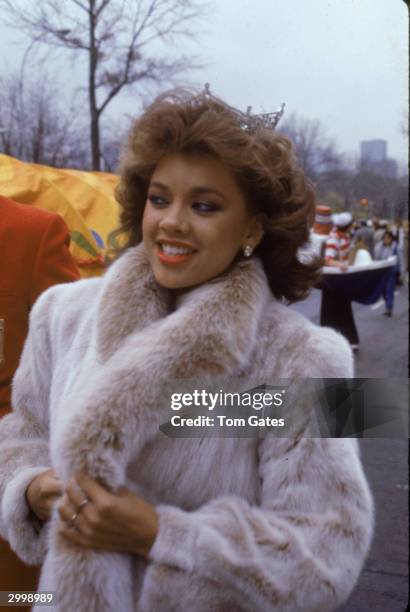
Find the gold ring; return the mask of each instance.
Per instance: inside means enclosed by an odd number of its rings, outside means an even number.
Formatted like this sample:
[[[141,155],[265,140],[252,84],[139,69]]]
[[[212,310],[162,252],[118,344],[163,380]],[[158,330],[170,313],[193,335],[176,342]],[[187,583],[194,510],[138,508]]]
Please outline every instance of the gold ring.
[[[88,498],[85,498],[80,504],[77,510],[77,514],[79,514],[81,512],[82,508],[86,506],[90,501]]]
[[[72,526],[77,518],[78,516],[78,512],[75,512],[69,521],[69,525]]]

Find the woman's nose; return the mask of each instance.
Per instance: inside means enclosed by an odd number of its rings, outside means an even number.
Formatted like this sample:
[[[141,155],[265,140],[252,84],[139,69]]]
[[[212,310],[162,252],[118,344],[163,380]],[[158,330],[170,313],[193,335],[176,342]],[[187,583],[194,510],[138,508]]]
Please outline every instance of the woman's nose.
[[[159,223],[159,227],[165,231],[171,232],[186,233],[189,227],[186,210],[184,210],[184,207],[177,204],[172,204],[163,210],[163,214]]]

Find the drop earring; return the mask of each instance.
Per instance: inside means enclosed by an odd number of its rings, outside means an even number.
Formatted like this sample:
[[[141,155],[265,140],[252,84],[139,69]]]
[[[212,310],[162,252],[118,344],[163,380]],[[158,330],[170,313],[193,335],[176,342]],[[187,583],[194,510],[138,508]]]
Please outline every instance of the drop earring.
[[[248,258],[252,255],[253,251],[253,247],[252,247],[249,245],[247,245],[244,249],[243,253],[244,257]]]

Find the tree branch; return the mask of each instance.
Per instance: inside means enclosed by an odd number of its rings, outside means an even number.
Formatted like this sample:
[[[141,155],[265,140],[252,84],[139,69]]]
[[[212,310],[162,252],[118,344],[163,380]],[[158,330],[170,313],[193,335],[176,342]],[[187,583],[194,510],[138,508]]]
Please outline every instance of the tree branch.
[[[105,9],[111,2],[111,0],[102,0],[101,4],[97,9],[95,13],[95,16],[97,20],[99,19],[102,13]]]
[[[85,5],[79,0],[71,0],[71,2],[80,8],[88,14],[89,14],[90,8],[89,10],[89,6]]]

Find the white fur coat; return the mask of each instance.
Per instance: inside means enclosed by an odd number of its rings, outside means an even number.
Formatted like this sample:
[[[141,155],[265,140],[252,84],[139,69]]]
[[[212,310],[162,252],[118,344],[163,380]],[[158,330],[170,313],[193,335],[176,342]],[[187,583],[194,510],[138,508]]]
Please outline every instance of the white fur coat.
[[[25,562],[43,564],[39,589],[57,591],[55,610],[62,612],[206,612],[332,611],[348,597],[357,579],[370,544],[373,518],[372,501],[359,459],[356,441],[349,439],[323,439],[295,435],[288,438],[166,438],[157,428],[170,417],[161,406],[163,382],[183,378],[247,375],[260,382],[283,378],[352,377],[352,356],[348,344],[337,332],[316,326],[272,298],[259,260],[242,261],[221,277],[186,293],[171,312],[168,292],[156,285],[141,246],[130,250],[111,267],[105,277],[51,288],[39,299],[32,312],[29,335],[14,382],[14,412],[0,421],[0,531]],[[37,533],[23,495],[33,477],[52,466],[66,483],[74,471],[82,468],[112,491],[125,484],[156,505],[159,516],[159,532],[147,562],[130,555],[79,550],[59,537],[57,516]]]

